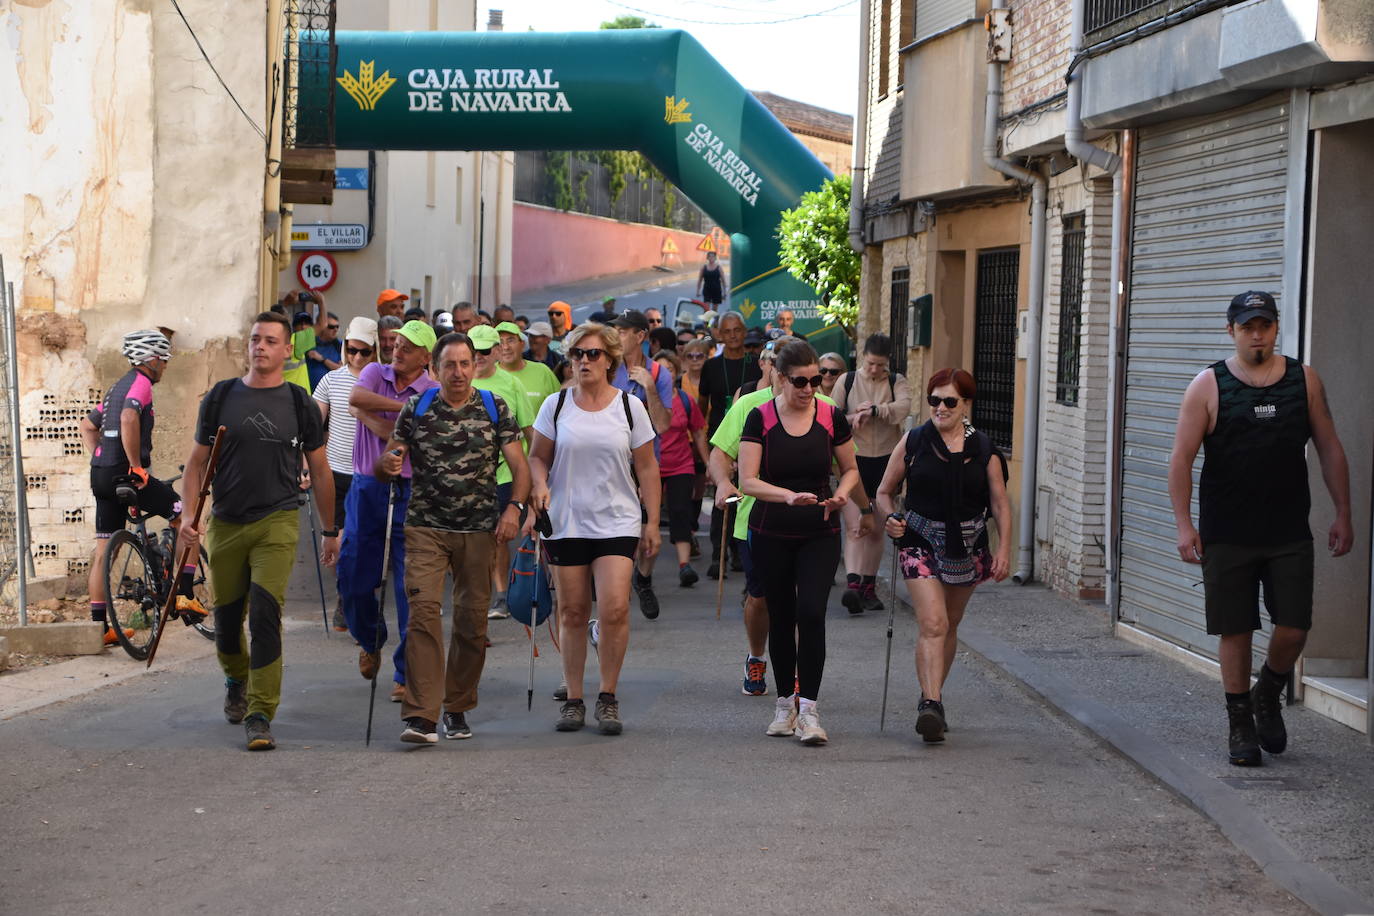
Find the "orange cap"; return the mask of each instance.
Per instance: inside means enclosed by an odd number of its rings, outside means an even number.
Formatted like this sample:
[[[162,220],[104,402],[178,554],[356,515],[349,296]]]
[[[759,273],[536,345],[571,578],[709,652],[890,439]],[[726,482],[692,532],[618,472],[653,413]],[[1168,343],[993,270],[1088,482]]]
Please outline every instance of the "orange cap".
[[[377,305],[379,306],[386,302],[394,300],[408,301],[409,296],[402,293],[398,290],[389,288],[381,291],[378,296],[377,301]]]

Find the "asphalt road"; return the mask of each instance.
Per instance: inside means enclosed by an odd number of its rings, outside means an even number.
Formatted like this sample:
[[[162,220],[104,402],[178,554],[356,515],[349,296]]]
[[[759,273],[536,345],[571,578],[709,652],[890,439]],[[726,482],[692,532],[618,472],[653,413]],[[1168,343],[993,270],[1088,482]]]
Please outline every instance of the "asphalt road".
[[[243,728],[223,722],[221,679],[212,658],[153,673],[0,723],[1,913],[353,913],[468,912],[1287,913],[1304,908],[1270,882],[1206,820],[1127,762],[1026,695],[1001,673],[961,656],[945,697],[953,730],[945,745],[925,747],[914,734],[913,624],[899,616],[886,732],[878,731],[886,614],[851,618],[832,601],[827,672],[820,707],[832,744],[820,749],[764,735],[773,700],[740,694],[744,648],[735,574],[728,582],[724,620],[715,620],[713,582],[680,590],[665,558],[658,571],[664,614],[652,623],[634,613],[630,651],[620,693],[626,729],[621,737],[555,733],[557,656],[541,630],[534,710],[525,711],[530,643],[511,621],[496,622],[471,740],[423,747],[399,744],[399,708],[379,696],[373,745],[362,745],[368,695],[350,639],[322,633],[313,572],[299,566],[288,604],[284,698],[274,729],[280,748],[268,754],[243,750]]]

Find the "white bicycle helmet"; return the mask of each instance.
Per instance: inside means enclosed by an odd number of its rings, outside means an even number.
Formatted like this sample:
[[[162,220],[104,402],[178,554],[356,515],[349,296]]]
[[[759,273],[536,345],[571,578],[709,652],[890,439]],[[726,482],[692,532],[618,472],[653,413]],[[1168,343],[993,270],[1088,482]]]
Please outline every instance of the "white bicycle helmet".
[[[152,359],[169,359],[171,354],[171,341],[157,329],[144,329],[129,333],[123,338],[122,353],[135,367]]]

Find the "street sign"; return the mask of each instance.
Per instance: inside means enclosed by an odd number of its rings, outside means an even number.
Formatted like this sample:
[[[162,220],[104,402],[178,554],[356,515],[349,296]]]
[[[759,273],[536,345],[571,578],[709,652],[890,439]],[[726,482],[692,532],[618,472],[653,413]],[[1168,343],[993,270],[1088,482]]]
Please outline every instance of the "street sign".
[[[323,291],[328,289],[337,279],[337,264],[327,252],[317,251],[301,254],[297,264],[297,276],[302,286],[308,289]]]
[[[342,190],[364,190],[368,189],[369,169],[365,167],[340,167],[335,169],[335,188]]]
[[[696,250],[706,252],[715,252],[717,249],[714,238],[713,233],[709,233],[702,238],[700,243],[696,246]]]
[[[661,248],[661,254],[678,254],[679,250],[675,241],[671,236],[665,235],[663,241]]]
[[[364,248],[367,243],[366,227],[362,224],[292,224],[291,243],[293,249],[323,250],[355,250]]]

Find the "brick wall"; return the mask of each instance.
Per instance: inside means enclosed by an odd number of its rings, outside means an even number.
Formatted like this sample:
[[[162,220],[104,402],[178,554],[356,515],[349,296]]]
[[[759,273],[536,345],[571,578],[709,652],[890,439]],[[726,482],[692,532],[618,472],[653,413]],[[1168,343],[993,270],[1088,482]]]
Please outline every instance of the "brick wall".
[[[1003,115],[1009,114],[1046,99],[1064,90],[1064,75],[1068,61],[1071,0],[1010,0],[1013,33],[1012,50],[1013,60],[1004,69]]]
[[[869,64],[867,68],[869,105],[867,131],[865,206],[889,201],[898,195],[900,185],[902,126],[901,56],[897,53],[901,36],[901,3],[897,0],[864,0],[870,4]],[[892,12],[888,25],[889,37],[887,58],[880,61],[882,14],[884,6]],[[880,75],[886,73],[887,93],[880,98]]]

